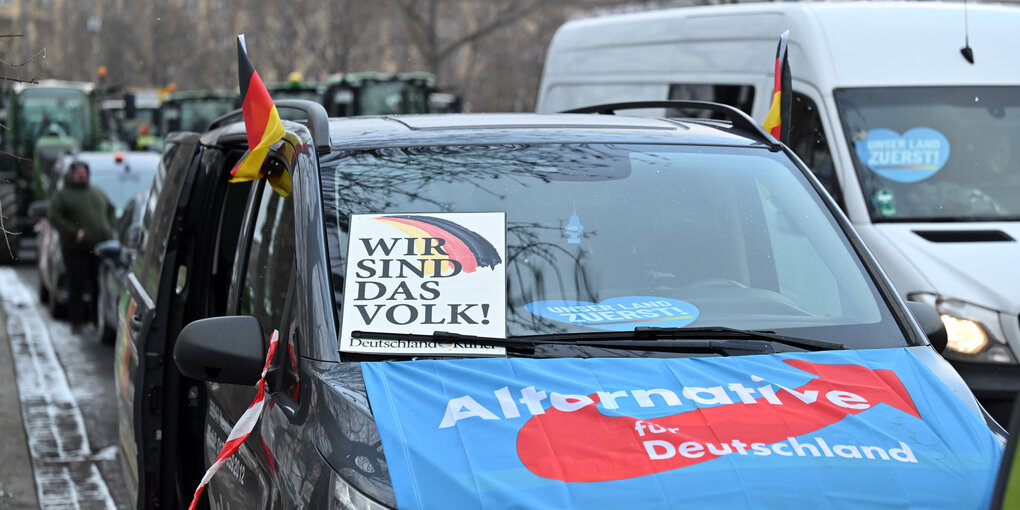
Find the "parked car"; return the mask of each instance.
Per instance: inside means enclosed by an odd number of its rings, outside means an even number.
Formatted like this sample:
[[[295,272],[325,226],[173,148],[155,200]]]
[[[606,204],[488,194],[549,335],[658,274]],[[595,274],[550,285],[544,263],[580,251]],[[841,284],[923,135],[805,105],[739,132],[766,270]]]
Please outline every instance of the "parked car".
[[[118,318],[118,305],[126,284],[126,277],[140,241],[142,217],[149,194],[147,190],[137,194],[128,201],[115,222],[113,230],[113,239],[98,244],[95,249],[96,253],[100,258],[97,281],[98,285],[97,294],[96,326],[103,343],[113,344],[115,337]]]
[[[838,208],[796,156],[736,109],[710,103],[678,102],[667,106],[712,110],[727,119],[653,119],[616,115],[463,114],[327,119],[319,104],[280,100],[277,107],[304,110],[307,122],[284,122],[286,136],[270,150],[260,181],[229,183],[229,173],[246,149],[243,123],[215,123],[207,133],[171,133],[142,221],[142,242],[128,279],[115,347],[122,462],[129,490],[140,508],[178,508],[188,503],[208,466],[219,465],[199,503],[214,508],[451,508],[904,507],[986,508],[1006,436],[937,351],[945,346],[945,331],[932,305],[902,301]],[[276,346],[267,370],[264,406],[253,432],[225,459],[217,456],[255,397],[270,345]],[[593,111],[618,112],[627,106],[607,106]]]
[[[62,188],[70,177],[70,166],[73,161],[83,161],[90,166],[90,184],[103,190],[116,208],[119,216],[132,196],[150,187],[160,159],[159,154],[143,151],[122,152],[83,152],[66,154],[58,159],[46,198],[33,204],[33,210],[45,211],[49,200],[58,189]],[[58,232],[44,219],[35,226],[39,238],[37,264],[39,275],[39,296],[41,301],[47,304],[50,312],[54,317],[60,317],[68,300],[68,290],[64,265],[60,247]],[[88,301],[94,303],[93,297],[88,295]]]

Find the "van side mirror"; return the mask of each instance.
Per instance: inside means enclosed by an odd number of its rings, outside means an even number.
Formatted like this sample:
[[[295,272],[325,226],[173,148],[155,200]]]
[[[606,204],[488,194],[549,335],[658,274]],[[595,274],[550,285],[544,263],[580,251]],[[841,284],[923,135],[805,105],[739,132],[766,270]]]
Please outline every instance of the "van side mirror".
[[[932,345],[940,355],[945,349],[948,342],[948,333],[935,307],[929,304],[915,301],[907,301],[906,304],[909,311],[918,323]]]
[[[120,257],[122,250],[121,244],[115,240],[107,240],[99,243],[93,248],[93,252],[99,257],[104,259],[115,260]]]
[[[48,199],[32,201],[29,205],[28,214],[33,224],[47,217],[47,214],[49,203]]]
[[[260,323],[253,316],[225,316],[197,320],[184,327],[179,334],[174,349],[174,359],[179,370],[183,375],[195,379],[212,382],[245,385],[253,385],[258,382],[265,364],[266,344]]]

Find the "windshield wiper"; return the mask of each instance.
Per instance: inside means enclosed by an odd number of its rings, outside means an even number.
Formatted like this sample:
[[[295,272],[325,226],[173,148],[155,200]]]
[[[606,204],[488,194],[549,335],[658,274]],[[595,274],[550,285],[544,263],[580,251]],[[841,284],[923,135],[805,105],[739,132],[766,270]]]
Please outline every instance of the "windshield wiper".
[[[611,331],[516,336],[507,338],[476,336],[445,332],[437,332],[432,335],[354,331],[350,334],[354,338],[365,339],[447,343],[451,344],[497,346],[520,350],[524,348],[532,350],[543,345],[579,346],[612,349],[639,350],[661,352],[712,353],[729,356],[734,355],[769,354],[776,352],[771,342],[759,340],[748,340],[688,338],[658,338],[634,335],[632,331],[617,332]]]
[[[778,334],[772,331],[758,330],[747,330],[718,326],[710,327],[680,328],[667,328],[641,327],[635,328],[635,332],[652,332],[666,338],[674,338],[670,335],[682,335],[686,337],[705,335],[718,336],[719,338],[738,339],[761,340],[780,343],[810,351],[833,350],[846,350],[847,346],[843,344],[808,338],[796,337]]]
[[[428,335],[353,331],[352,338],[361,338],[469,344],[509,347],[532,346],[544,344],[577,345],[597,347],[635,349],[662,351],[715,352],[725,354],[766,354],[776,352],[772,344],[779,343],[811,351],[828,350],[845,350],[847,346],[837,343],[779,335],[770,331],[743,330],[724,327],[672,328],[638,327],[633,330],[623,331],[593,331],[513,336],[506,338],[465,335],[440,331]]]

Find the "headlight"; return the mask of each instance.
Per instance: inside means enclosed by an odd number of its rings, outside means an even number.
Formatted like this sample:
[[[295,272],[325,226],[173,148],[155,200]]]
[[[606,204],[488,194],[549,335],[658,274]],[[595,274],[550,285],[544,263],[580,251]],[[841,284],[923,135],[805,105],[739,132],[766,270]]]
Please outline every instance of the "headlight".
[[[347,510],[389,510],[389,508],[376,502],[356,489],[343,478],[334,472],[331,476],[331,504],[329,508]]]
[[[939,313],[948,333],[948,345],[943,355],[949,359],[979,363],[1016,364],[1016,359],[1007,344],[998,313],[993,310],[959,300],[928,293],[918,293],[907,296],[909,300],[924,302],[933,305]]]

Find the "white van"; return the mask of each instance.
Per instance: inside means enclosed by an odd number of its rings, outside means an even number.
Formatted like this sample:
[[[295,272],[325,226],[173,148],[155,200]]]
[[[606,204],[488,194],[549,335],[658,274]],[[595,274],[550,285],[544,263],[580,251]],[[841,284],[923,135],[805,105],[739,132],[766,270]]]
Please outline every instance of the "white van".
[[[1006,424],[1010,406],[1020,386],[1020,243],[1020,39],[1020,8],[999,5],[928,2],[788,2],[678,8],[570,21],[558,30],[549,48],[536,109],[548,113],[602,103],[638,100],[693,99],[717,101],[737,106],[760,122],[766,117],[773,89],[773,71],[779,34],[789,29],[789,61],[792,71],[793,103],[790,145],[839,203],[904,298],[932,303],[939,309],[951,335],[946,355],[993,415]],[[969,47],[973,63],[960,50]]]

